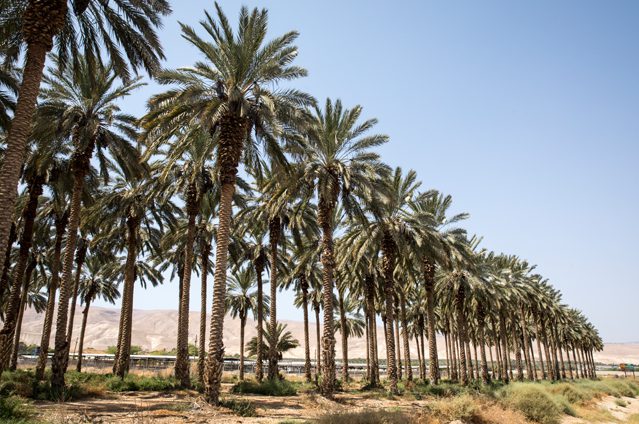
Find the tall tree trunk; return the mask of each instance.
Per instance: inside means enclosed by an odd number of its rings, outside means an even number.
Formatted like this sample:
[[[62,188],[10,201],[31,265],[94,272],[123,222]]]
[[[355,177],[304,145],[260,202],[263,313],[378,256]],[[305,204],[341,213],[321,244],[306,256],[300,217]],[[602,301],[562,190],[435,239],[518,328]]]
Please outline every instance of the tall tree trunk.
[[[300,275],[300,282],[302,294],[302,300],[304,323],[304,337],[305,359],[305,378],[306,382],[311,382],[312,375],[311,374],[310,346],[309,333],[308,299],[308,283],[304,274]]]
[[[257,279],[257,346],[255,372],[257,381],[260,382],[263,380],[263,358],[264,354],[263,337],[264,302],[263,299],[263,287],[262,274],[265,266],[263,257],[261,255],[253,261]]]
[[[426,380],[427,376],[426,369],[425,343],[425,340],[424,333],[426,329],[424,323],[423,314],[420,318],[420,329],[419,336],[421,343],[421,352],[422,362],[420,374],[422,375],[422,380]]]
[[[400,289],[400,312],[402,324],[403,334],[404,359],[406,372],[406,377],[408,381],[412,381],[413,379],[412,365],[411,361],[409,341],[409,335],[408,322],[406,310],[406,301],[404,293]]]
[[[393,323],[394,327],[395,343],[396,350],[395,355],[397,362],[396,366],[397,372],[397,376],[400,381],[403,379],[403,366],[401,356],[401,351],[399,317],[399,309],[397,304],[397,300],[395,300],[396,305],[394,313],[394,319]]]
[[[0,375],[6,368],[10,362],[17,321],[18,316],[20,312],[21,300],[21,287],[25,280],[25,273],[33,240],[34,225],[37,211],[39,197],[42,193],[42,186],[45,178],[41,176],[37,176],[29,181],[28,190],[28,199],[26,204],[23,209],[22,214],[23,227],[19,243],[18,261],[13,272],[13,281],[11,285],[11,290],[5,315],[5,321],[2,329],[0,332]],[[5,239],[2,243],[6,243]]]
[[[481,363],[481,378],[483,384],[488,384],[490,381],[486,356],[486,352],[485,348],[486,344],[486,338],[484,333],[485,323],[485,313],[483,304],[479,302],[477,314],[478,318],[478,333],[480,347]],[[491,358],[492,361],[492,355]]]
[[[318,379],[322,369],[321,364],[321,353],[322,349],[321,347],[320,324],[320,308],[318,303],[314,308],[316,320],[316,344],[317,342],[316,353],[317,358],[316,361],[316,383]]]
[[[318,219],[322,232],[321,246],[322,250],[321,255],[321,261],[323,269],[322,282],[323,317],[322,352],[322,377],[320,391],[327,398],[332,399],[335,388],[335,345],[333,299],[333,277],[335,264],[333,242],[333,211],[336,203],[336,199],[326,199],[324,195],[320,195]]]
[[[539,323],[537,318],[535,316],[535,322],[536,338],[538,354],[539,359],[540,363],[541,373],[541,379],[546,379],[547,377],[545,369],[542,350],[541,345],[541,333],[539,329]]]
[[[17,188],[24,159],[27,142],[31,132],[31,126],[44,68],[47,53],[53,45],[53,38],[60,30],[65,22],[67,11],[67,0],[56,0],[42,1],[30,0],[23,14],[23,21],[22,32],[27,44],[22,79],[14,115],[6,140],[6,148],[3,161],[0,167],[0,228],[0,259],[5,257],[17,195]]]
[[[386,316],[386,339],[387,361],[387,376],[390,386],[390,391],[393,395],[398,393],[397,381],[398,377],[396,365],[395,350],[395,341],[393,324],[394,318],[394,286],[393,275],[395,264],[395,259],[397,248],[395,242],[390,234],[385,233],[383,237],[381,249],[382,251],[382,271],[384,278],[385,312]]]
[[[502,364],[502,376],[505,383],[509,383],[509,378],[510,364],[508,348],[506,332],[506,324],[504,314],[500,309],[499,314],[499,327],[501,344]]]
[[[533,369],[529,354],[530,350],[528,333],[526,328],[527,324],[525,310],[522,303],[520,307],[520,316],[522,332],[523,345],[524,355],[526,366],[527,377],[530,381],[534,380]]]
[[[247,135],[249,122],[247,118],[237,116],[230,110],[219,119],[219,143],[217,159],[218,160],[219,178],[221,186],[220,191],[218,237],[216,246],[213,303],[211,318],[209,345],[205,383],[205,395],[207,400],[215,405],[219,404],[219,399],[224,358],[223,329],[225,313],[226,277],[231,227],[232,207],[239,162],[242,153],[243,143]]]
[[[451,361],[450,346],[449,337],[447,332],[444,332],[445,351],[446,353],[446,363],[447,377],[450,381],[452,379],[451,372]]]
[[[419,375],[419,379],[422,380],[424,379],[423,368],[423,362],[421,352],[420,340],[418,334],[415,334],[414,336],[416,348],[417,350]]]
[[[76,126],[73,136],[75,149],[71,159],[71,166],[74,178],[72,197],[70,206],[69,225],[63,261],[63,266],[57,317],[56,322],[55,346],[52,361],[52,369],[51,386],[54,397],[60,397],[64,395],[65,381],[64,377],[66,357],[68,342],[66,332],[71,284],[73,276],[73,266],[80,222],[81,208],[81,199],[86,175],[90,168],[90,162],[95,145],[95,139],[91,139],[85,148],[81,148],[78,136],[79,130]]]
[[[118,338],[118,350],[114,373],[118,376],[123,379],[129,368],[131,346],[130,341],[132,330],[133,299],[136,276],[135,268],[137,259],[138,231],[140,223],[140,218],[130,216],[127,220],[127,256],[125,266],[125,277],[122,301],[121,318],[121,326]]]
[[[462,385],[468,385],[468,380],[467,367],[466,360],[467,360],[464,346],[466,342],[466,330],[464,306],[465,298],[465,290],[463,284],[460,285],[455,297],[455,306],[457,317],[457,329],[460,340],[460,348],[459,352],[460,360],[461,382]]]
[[[200,242],[201,264],[201,296],[199,332],[198,363],[198,378],[200,383],[203,384],[204,380],[206,350],[206,340],[207,298],[207,283],[209,259],[211,248],[211,242],[203,235]]]
[[[426,298],[426,321],[428,334],[427,335],[429,346],[429,368],[430,380],[432,384],[438,384],[440,377],[438,364],[436,335],[435,324],[435,312],[434,314],[435,302],[434,286],[435,280],[435,266],[429,259],[424,259],[423,266],[424,283]]]
[[[22,290],[19,313],[18,315],[11,358],[10,367],[11,372],[17,370],[17,360],[20,342],[21,330],[23,318],[27,303],[27,297],[32,274],[36,266],[36,261],[32,259],[26,270]]]
[[[187,189],[186,196],[186,206],[188,219],[186,244],[184,251],[184,260],[182,282],[182,291],[180,301],[180,313],[178,317],[178,326],[177,349],[175,367],[175,376],[182,387],[190,387],[190,366],[188,346],[189,320],[190,298],[190,286],[193,261],[193,249],[195,240],[196,226],[196,220],[199,209],[199,202],[197,188],[195,183],[190,183]]]
[[[520,341],[520,337],[516,330],[516,326],[513,326],[513,338],[512,336],[513,343],[513,347],[515,352],[515,356],[517,371],[517,381],[523,381],[524,377],[523,372],[523,368],[521,350]]]
[[[240,356],[239,373],[239,377],[240,381],[244,381],[244,341],[245,335],[246,317],[246,313],[242,313],[240,316],[241,325],[240,334]]]
[[[367,309],[368,314],[367,317],[368,325],[370,329],[369,355],[371,359],[371,370],[369,378],[369,383],[371,387],[377,387],[379,384],[379,365],[376,359],[375,349],[377,344],[376,335],[375,307],[374,302],[374,276],[370,274],[367,274],[364,281],[364,285]]]
[[[9,236],[6,248],[5,259],[3,264],[2,273],[0,276],[0,299],[3,299],[6,290],[9,289],[9,273],[11,266],[11,253],[13,244],[17,241],[17,230],[15,222],[11,222]]]
[[[82,359],[84,344],[84,340],[89,310],[91,302],[92,295],[90,293],[86,298],[86,302],[85,307],[82,313],[83,315],[81,330],[79,341],[78,356],[76,367],[76,372],[81,372],[82,368]]]
[[[344,303],[344,295],[342,290],[338,290],[338,297],[340,316],[340,327],[342,350],[342,377],[343,383],[347,383],[349,381],[348,362],[348,339],[346,319],[346,313]]]
[[[270,272],[270,307],[269,324],[271,340],[269,340],[269,350],[268,354],[269,358],[268,376],[269,380],[274,380],[278,378],[278,372],[277,329],[277,299],[278,277],[278,246],[281,230],[281,222],[278,216],[270,219],[268,224],[269,228]]]
[[[48,350],[55,307],[56,294],[59,282],[59,272],[61,256],[62,242],[68,222],[68,214],[66,210],[63,214],[55,219],[56,236],[54,246],[53,263],[51,266],[51,276],[48,291],[48,297],[40,346],[40,350],[36,367],[35,377],[39,381],[43,379],[46,366],[48,359]]]
[[[71,299],[69,316],[68,320],[67,337],[68,341],[67,346],[67,351],[65,357],[64,371],[67,372],[70,349],[72,344],[72,340],[74,321],[77,298],[80,280],[88,246],[88,241],[84,239],[80,239],[80,245],[76,253],[76,271],[73,289],[73,293]]]

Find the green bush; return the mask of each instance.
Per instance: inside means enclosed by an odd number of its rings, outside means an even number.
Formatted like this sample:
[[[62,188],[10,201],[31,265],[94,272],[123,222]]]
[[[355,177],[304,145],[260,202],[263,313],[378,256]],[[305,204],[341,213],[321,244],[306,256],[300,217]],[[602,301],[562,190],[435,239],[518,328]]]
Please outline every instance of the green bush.
[[[7,396],[9,397],[0,396],[0,422],[7,423],[28,423],[34,414],[33,408],[31,406],[26,400],[17,396]]]
[[[460,420],[464,422],[471,422],[477,419],[477,405],[473,397],[467,393],[459,396],[449,399],[435,401],[427,406],[428,411],[436,416],[444,419],[448,422],[451,421]]]
[[[524,416],[530,420],[542,424],[558,424],[562,413],[562,408],[555,401],[550,394],[544,391],[542,387],[531,384],[513,384],[503,391],[502,395],[506,404],[510,407],[523,413]]]
[[[405,424],[410,421],[407,416],[400,412],[391,412],[381,410],[383,411],[373,411],[351,412],[327,414],[319,418],[317,422],[319,424]]]
[[[151,377],[142,377],[130,374],[128,374],[124,379],[114,376],[110,377],[107,381],[106,385],[108,389],[115,392],[132,391],[170,391],[179,388],[179,383],[174,378]]]
[[[256,409],[252,403],[248,401],[242,400],[227,399],[220,402],[220,405],[231,410],[236,414],[242,417],[257,417]]]
[[[236,383],[231,389],[231,393],[244,394],[249,393],[270,396],[295,396],[297,392],[296,388],[291,383],[284,380],[266,380],[261,383],[250,380],[247,380]]]

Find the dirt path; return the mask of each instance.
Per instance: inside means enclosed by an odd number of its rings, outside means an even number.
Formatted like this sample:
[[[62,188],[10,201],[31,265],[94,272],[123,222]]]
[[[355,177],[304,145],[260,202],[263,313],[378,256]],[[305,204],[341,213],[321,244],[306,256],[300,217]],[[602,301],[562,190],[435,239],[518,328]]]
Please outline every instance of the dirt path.
[[[580,414],[583,418],[567,417],[562,420],[562,424],[580,424],[592,422],[597,422],[606,424],[611,423],[628,422],[633,415],[639,415],[639,399],[631,398],[627,397],[617,398],[611,396],[607,396],[599,401],[591,407],[579,410]]]

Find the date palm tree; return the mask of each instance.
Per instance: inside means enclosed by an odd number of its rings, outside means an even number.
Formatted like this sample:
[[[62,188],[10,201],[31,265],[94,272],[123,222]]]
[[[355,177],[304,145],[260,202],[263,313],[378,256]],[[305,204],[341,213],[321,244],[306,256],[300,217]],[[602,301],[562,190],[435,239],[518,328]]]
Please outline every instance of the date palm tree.
[[[8,61],[16,61],[24,50],[24,63],[21,83],[18,92],[18,98],[10,130],[6,137],[7,143],[5,158],[0,167],[0,203],[6,206],[0,210],[0,258],[4,258],[10,229],[20,172],[25,156],[25,148],[29,137],[39,89],[43,75],[47,53],[55,45],[60,69],[67,68],[69,64],[80,71],[83,66],[82,55],[86,56],[90,64],[102,64],[110,59],[116,73],[129,80],[131,70],[135,72],[141,68],[152,74],[158,69],[160,60],[165,58],[155,30],[161,25],[161,16],[171,13],[168,0],[159,0],[150,2],[121,0],[102,1],[98,0],[0,0],[0,50],[6,54]]]
[[[110,260],[109,255],[99,254],[101,255],[90,255],[85,262],[85,270],[79,289],[79,297],[84,305],[82,322],[79,340],[78,357],[76,368],[77,372],[81,372],[82,368],[82,357],[84,344],[84,340],[90,305],[95,300],[99,298],[113,305],[120,296],[117,280],[112,278],[106,278],[104,273],[106,261]]]
[[[270,334],[271,330],[269,327],[266,331],[266,340],[268,344],[273,340],[277,341],[276,350],[278,353],[278,359],[282,359],[284,354],[289,351],[298,347],[299,345],[299,341],[295,339],[290,331],[286,331],[287,324],[277,323],[276,333],[275,337]],[[247,343],[247,354],[250,356],[254,356],[256,352],[257,339],[254,337]]]
[[[155,195],[150,181],[138,177],[119,175],[111,186],[105,187],[97,197],[95,205],[89,210],[87,219],[100,224],[99,236],[95,241],[102,244],[107,251],[115,252],[126,250],[126,259],[123,266],[122,274],[117,275],[115,269],[111,269],[112,278],[123,278],[124,282],[119,334],[114,373],[122,377],[128,370],[130,351],[130,340],[132,321],[134,287],[137,279],[143,279],[145,274],[136,270],[140,267],[138,260],[140,254],[150,253],[158,249],[160,235],[166,227],[174,226],[174,217],[177,209],[171,201]],[[151,282],[156,283],[158,271],[147,273]]]
[[[388,138],[383,135],[367,135],[377,122],[375,118],[358,123],[362,110],[361,106],[356,106],[352,109],[344,109],[340,100],[334,102],[327,99],[323,110],[316,106],[308,129],[304,147],[292,154],[299,163],[299,178],[290,178],[291,184],[302,183],[306,198],[316,196],[318,204],[318,223],[322,233],[321,241],[323,274],[323,301],[322,372],[321,393],[328,398],[332,397],[335,387],[335,350],[333,293],[335,260],[333,235],[334,231],[334,213],[340,203],[347,214],[357,214],[361,209],[356,202],[358,198],[369,197],[380,179],[380,174],[384,174],[387,169],[381,162],[378,155],[371,149],[386,142]]]
[[[55,393],[62,393],[64,386],[64,368],[67,345],[67,318],[73,267],[80,219],[82,195],[85,179],[91,168],[91,159],[96,150],[102,178],[108,181],[108,171],[117,166],[125,178],[131,178],[140,174],[142,168],[140,164],[139,155],[132,141],[137,138],[136,121],[134,117],[120,112],[118,102],[130,94],[141,85],[137,79],[126,83],[119,83],[112,65],[91,64],[86,58],[78,57],[75,69],[50,68],[42,92],[42,101],[39,109],[43,119],[48,119],[51,125],[56,125],[57,134],[68,138],[74,147],[71,159],[71,170],[74,180],[70,207],[69,220],[63,263],[58,312],[56,323],[55,350],[53,360],[52,388]]]
[[[289,124],[299,113],[299,108],[313,103],[311,97],[294,89],[274,89],[279,81],[291,80],[307,75],[305,70],[291,64],[297,54],[297,49],[293,44],[297,36],[297,32],[291,32],[267,42],[268,12],[264,10],[241,8],[238,31],[234,30],[219,5],[215,3],[216,18],[205,12],[206,18],[200,23],[210,40],[203,38],[190,26],[181,23],[183,37],[203,54],[204,59],[191,68],[164,71],[157,76],[161,84],[174,84],[178,86],[150,99],[150,111],[143,123],[156,143],[162,143],[189,126],[196,125],[214,133],[218,140],[216,159],[220,189],[219,224],[215,256],[214,299],[212,311],[205,392],[208,401],[218,404],[224,349],[222,341],[228,255],[231,228],[232,202],[240,159],[254,158],[253,132],[256,139],[264,142],[264,150],[267,155],[280,155],[278,141]]]
[[[229,284],[226,301],[227,307],[232,318],[240,318],[240,361],[239,376],[240,380],[244,380],[244,338],[246,321],[250,312],[255,318],[257,309],[257,294],[253,289],[256,283],[254,268],[247,266],[232,273],[229,277]],[[269,301],[268,295],[263,300],[265,309],[268,309]]]

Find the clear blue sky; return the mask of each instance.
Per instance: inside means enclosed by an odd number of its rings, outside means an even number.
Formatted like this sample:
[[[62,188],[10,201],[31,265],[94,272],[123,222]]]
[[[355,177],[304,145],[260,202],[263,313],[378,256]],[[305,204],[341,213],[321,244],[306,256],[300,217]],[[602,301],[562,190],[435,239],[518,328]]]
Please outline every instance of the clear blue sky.
[[[563,292],[565,302],[584,311],[608,342],[639,341],[637,252],[639,195],[639,1],[546,1],[524,2],[498,1],[320,1],[276,0],[242,2],[250,7],[256,6],[269,8],[271,35],[294,29],[300,31],[298,64],[309,69],[310,76],[295,85],[320,99],[340,97],[347,105],[362,104],[365,116],[379,118],[378,131],[388,134],[392,141],[380,151],[389,165],[415,169],[426,187],[453,194],[456,211],[469,211],[468,231],[484,236],[484,246],[495,251],[516,254],[538,265],[538,270]],[[213,1],[189,0],[174,3],[174,14],[167,19],[160,35],[166,51],[168,67],[190,66],[199,56],[180,36],[177,20],[196,27],[204,9],[212,10]],[[145,309],[177,309],[177,282],[167,282],[165,286],[145,291],[136,288],[135,307]],[[127,111],[142,115],[147,97],[160,89],[152,83],[124,104]],[[283,319],[301,319],[301,313],[292,307],[290,293],[279,296],[278,315]],[[235,24],[240,1],[220,2]],[[192,279],[192,310],[199,306],[199,281]]]

